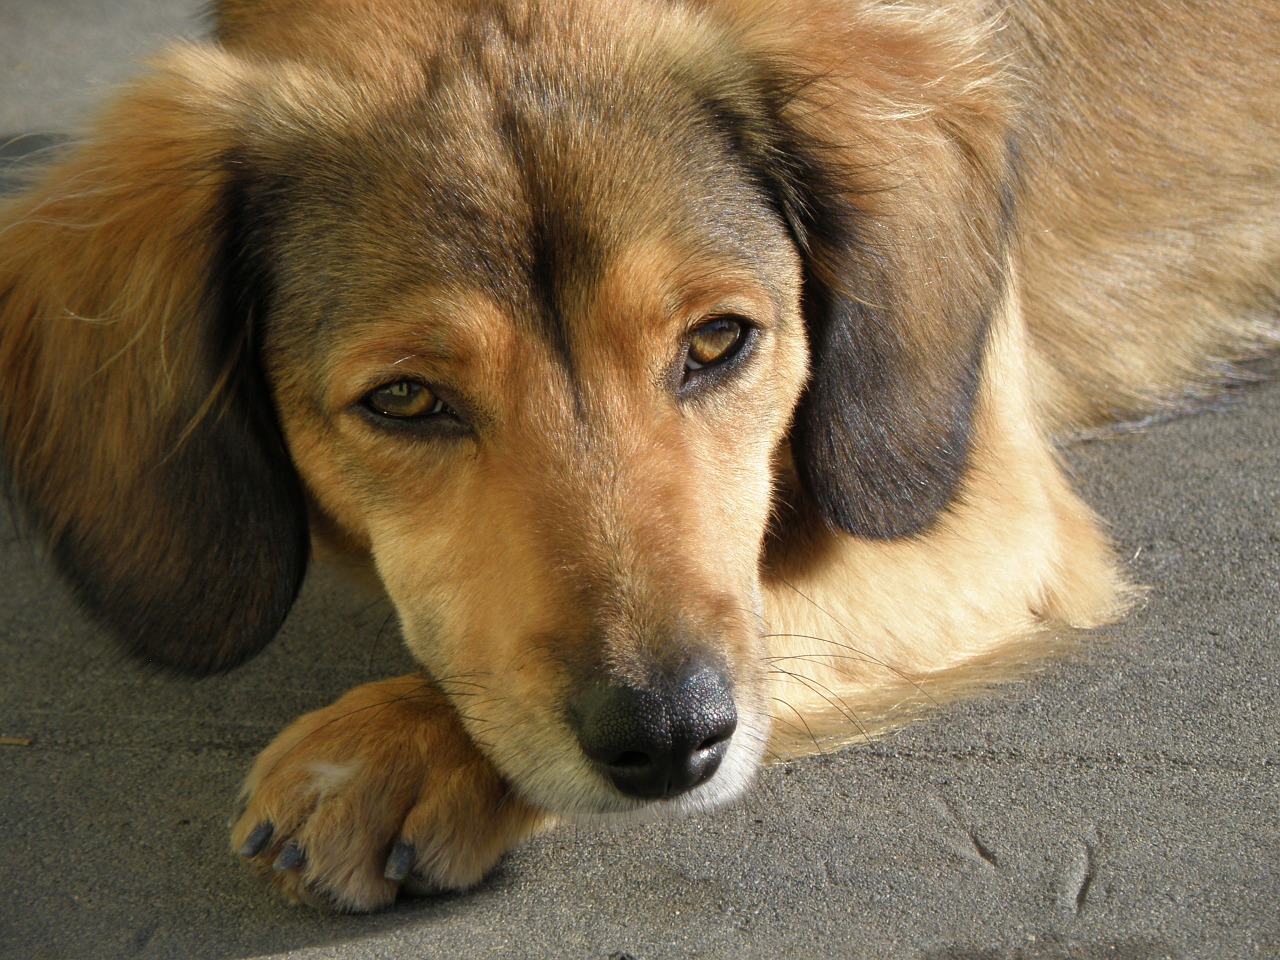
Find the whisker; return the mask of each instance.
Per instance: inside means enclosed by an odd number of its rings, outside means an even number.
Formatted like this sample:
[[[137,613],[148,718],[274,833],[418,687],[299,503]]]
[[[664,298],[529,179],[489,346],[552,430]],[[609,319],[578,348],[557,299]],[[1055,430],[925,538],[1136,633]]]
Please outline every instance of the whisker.
[[[768,755],[771,761],[778,764],[787,765],[790,763],[790,759],[775,751],[771,746],[771,741],[769,737],[754,732],[739,734],[739,736],[761,745],[764,754]]]
[[[817,752],[821,755],[826,755],[819,740],[813,732],[803,714],[793,705],[788,701],[778,697],[770,697],[770,700],[781,704],[791,710],[799,720],[801,726],[795,729],[803,728],[806,732],[813,744]]]
[[[374,669],[375,656],[381,641],[382,637],[388,626],[395,619],[396,613],[393,607],[388,613],[376,632],[370,645],[369,654],[366,668],[371,671]],[[364,609],[372,609],[377,604],[375,603]],[[364,611],[360,611],[362,616]]]
[[[350,619],[354,621],[363,617],[378,606],[391,603],[390,599],[385,596],[381,596],[360,607],[351,614]]]
[[[803,675],[780,669],[769,672],[790,677],[820,697],[856,728],[867,742],[871,742],[870,732],[864,721],[860,718],[849,704],[833,690],[817,681]]]
[[[778,633],[765,634],[766,638],[787,639],[801,639],[827,644],[849,652],[845,656],[851,660],[873,664],[882,668],[898,679],[912,687],[935,706],[939,705],[938,701],[932,696],[919,680],[884,660],[874,656],[862,648],[835,640],[828,637],[804,634]],[[815,654],[810,656],[830,656],[834,658],[841,655]]]

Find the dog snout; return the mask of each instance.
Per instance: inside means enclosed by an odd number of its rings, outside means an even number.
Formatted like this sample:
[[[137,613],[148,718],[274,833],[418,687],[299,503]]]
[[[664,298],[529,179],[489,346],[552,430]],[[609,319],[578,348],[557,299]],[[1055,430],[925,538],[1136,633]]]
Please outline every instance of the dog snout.
[[[723,670],[703,664],[691,664],[672,676],[661,676],[644,686],[616,682],[596,685],[584,699],[577,720],[577,734],[582,750],[599,772],[624,795],[642,799],[666,799],[688,791],[714,777],[729,747],[738,719],[730,681]]]

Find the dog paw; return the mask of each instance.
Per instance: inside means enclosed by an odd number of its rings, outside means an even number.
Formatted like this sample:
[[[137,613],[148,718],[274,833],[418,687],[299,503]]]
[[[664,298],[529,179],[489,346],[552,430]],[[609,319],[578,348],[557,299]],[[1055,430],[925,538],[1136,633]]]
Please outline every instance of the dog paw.
[[[241,792],[244,809],[233,824],[232,847],[256,872],[292,901],[340,911],[369,911],[390,905],[400,891],[416,894],[461,890],[478,883],[507,850],[534,832],[544,818],[514,793],[465,732],[454,709],[431,681],[412,675],[359,687],[328,707],[303,716],[280,734],[258,757]]]

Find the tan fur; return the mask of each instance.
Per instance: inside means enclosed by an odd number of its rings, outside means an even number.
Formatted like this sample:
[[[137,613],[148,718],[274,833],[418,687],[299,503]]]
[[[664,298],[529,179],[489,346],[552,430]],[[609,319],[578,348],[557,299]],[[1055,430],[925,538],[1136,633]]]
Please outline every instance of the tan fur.
[[[932,3],[609,0],[465,3],[442,0],[223,0],[216,43],[175,48],[129,89],[78,146],[0,211],[0,440],[16,499],[89,609],[144,656],[197,671],[230,667],[271,639],[306,565],[304,510],[318,554],[367,570],[394,603],[422,675],[367,686],[290,726],[254,764],[232,843],[288,897],[340,909],[376,909],[404,889],[469,887],[513,844],[560,817],[698,811],[738,795],[759,761],[869,734],[928,702],[1016,674],[1020,664],[1057,649],[1063,632],[1117,619],[1133,596],[1098,520],[1069,486],[1054,445],[1078,430],[1177,410],[1242,373],[1230,366],[1280,342],[1280,77],[1277,16],[1266,2]],[[689,660],[716,664],[732,691],[738,725],[717,773],[688,792],[647,804],[614,788],[580,749],[580,716],[595,684],[659,691]],[[372,389],[404,378],[428,385],[461,414],[455,433],[405,434],[361,407]],[[757,330],[746,359],[719,380],[687,380],[681,353],[702,322],[742,316]],[[408,879],[387,860],[414,854]]]
[[[1026,360],[1026,341],[1015,301],[1005,305],[985,363],[991,377],[984,383],[981,452],[964,495],[968,508],[952,512],[927,538],[891,544],[832,538],[823,531],[776,549],[766,568],[768,624],[777,635],[769,647],[780,673],[776,736],[789,752],[811,748],[815,736],[844,741],[865,737],[915,707],[999,678],[989,670],[994,655],[1011,677],[1025,658],[1051,653],[1053,631],[1098,626],[1120,616],[1133,594],[1094,515],[1069,487],[1044,436],[1036,428]],[[903,604],[907,596],[929,598],[928,602]]]
[[[274,825],[278,835],[290,838],[310,854],[301,870],[274,871],[268,859],[254,863],[260,874],[292,900],[329,908],[372,909],[393,900],[399,884],[381,876],[387,856],[385,836],[435,837],[438,843],[416,851],[424,868],[416,879],[423,892],[476,884],[509,848],[527,837],[545,818],[512,792],[459,727],[456,710],[421,677],[412,676],[371,684],[355,689],[327,708],[299,718],[258,757],[241,791]],[[237,849],[245,842],[256,821],[240,818],[231,839]],[[341,892],[341,901],[327,899],[326,891]],[[261,789],[268,779],[272,790]]]

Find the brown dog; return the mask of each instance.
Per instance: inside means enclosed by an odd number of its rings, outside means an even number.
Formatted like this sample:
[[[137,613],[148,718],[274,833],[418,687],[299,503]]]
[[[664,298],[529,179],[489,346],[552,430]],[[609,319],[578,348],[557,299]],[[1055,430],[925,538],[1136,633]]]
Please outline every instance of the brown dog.
[[[285,730],[253,767],[232,843],[289,896],[346,909],[375,909],[406,888],[465,888],[522,838],[557,817],[701,810],[737,796],[764,755],[880,715],[919,682],[961,683],[1025,656],[1057,628],[1103,623],[1122,612],[1127,590],[1096,520],[1067,485],[1051,444],[1074,429],[1167,411],[1231,375],[1229,364],[1275,344],[1280,274],[1280,25],[1269,1],[1024,0],[1016,4],[718,0],[223,0],[216,43],[176,48],[124,92],[95,129],[0,214],[0,434],[14,497],[87,608],[143,658],[196,672],[231,668],[270,641],[290,608],[312,549],[367,563],[393,602],[423,674],[365,686]]]

